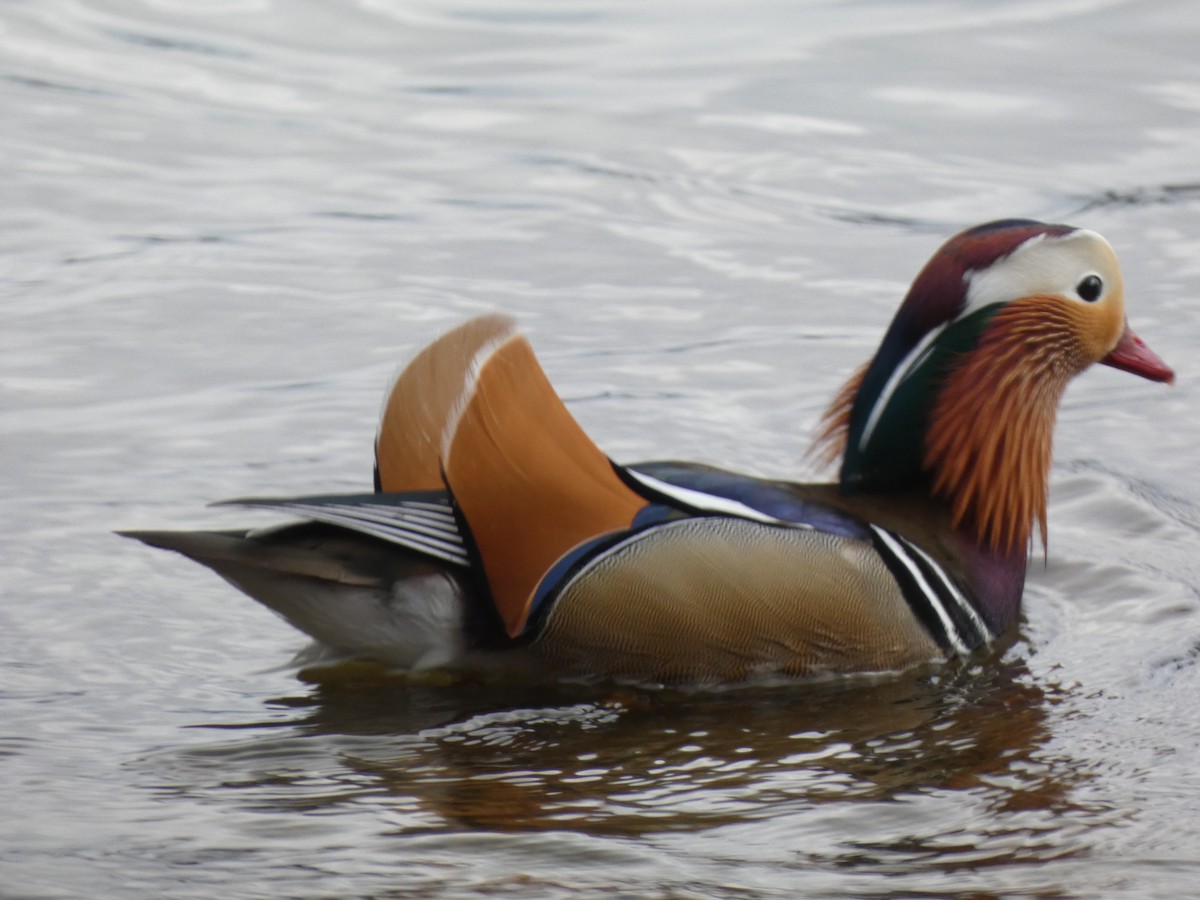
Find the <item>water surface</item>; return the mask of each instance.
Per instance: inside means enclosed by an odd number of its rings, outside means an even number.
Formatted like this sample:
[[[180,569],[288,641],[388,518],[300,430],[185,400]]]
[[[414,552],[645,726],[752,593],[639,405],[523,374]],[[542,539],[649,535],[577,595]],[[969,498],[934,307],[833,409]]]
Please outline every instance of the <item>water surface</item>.
[[[995,2],[527,2],[14,0],[0,7],[0,586],[0,892],[25,897],[396,896],[1134,896],[1191,894],[1200,876],[1200,492],[1195,481],[1200,275],[1200,12],[1184,0]],[[1132,324],[1179,372],[1172,391],[1109,370],[1090,372],[1070,389],[1059,420],[1047,559],[1031,566],[1024,624],[1015,644],[967,666],[877,682],[699,692],[403,679],[363,666],[304,676],[285,665],[303,638],[201,568],[115,539],[113,528],[236,525],[248,517],[203,506],[231,495],[357,490],[369,484],[373,424],[387,379],[413,350],[469,314],[499,308],[519,315],[570,408],[615,459],[686,457],[787,478],[813,474],[803,452],[823,404],[877,341],[910,278],[942,239],[967,224],[1017,214],[1100,229],[1123,258]]]

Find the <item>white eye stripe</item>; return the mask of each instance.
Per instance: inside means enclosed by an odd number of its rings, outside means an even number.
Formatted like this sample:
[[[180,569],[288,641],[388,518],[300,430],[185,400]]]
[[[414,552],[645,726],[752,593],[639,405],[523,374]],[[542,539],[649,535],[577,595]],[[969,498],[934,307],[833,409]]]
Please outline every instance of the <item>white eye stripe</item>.
[[[964,312],[968,313],[996,303],[1002,303],[1026,296],[1048,294],[1085,299],[1078,291],[1080,285],[1089,275],[1101,279],[1101,297],[1120,281],[1112,249],[1101,235],[1089,230],[1077,230],[1061,236],[1037,235],[988,267],[966,273],[967,291]]]

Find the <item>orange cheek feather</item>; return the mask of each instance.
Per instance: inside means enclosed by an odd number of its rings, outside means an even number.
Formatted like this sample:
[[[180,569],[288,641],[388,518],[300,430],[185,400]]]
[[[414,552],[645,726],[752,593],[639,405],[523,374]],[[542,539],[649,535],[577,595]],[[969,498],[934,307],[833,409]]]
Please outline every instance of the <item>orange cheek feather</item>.
[[[1052,454],[1052,437],[1058,404],[1069,380],[1105,355],[1120,337],[1124,319],[1119,296],[1111,297],[1104,307],[1090,307],[1056,296],[1033,296],[1009,303],[995,315],[974,351],[963,357],[951,371],[937,395],[924,447],[923,464],[933,477],[932,492],[950,502],[954,524],[973,528],[977,541],[995,551],[1009,553],[1029,541],[1034,520],[1045,544],[1047,484]]]
[[[1124,299],[1122,289],[1118,286],[1102,303],[1092,306],[1088,306],[1059,298],[1046,298],[1064,306],[1074,321],[1074,326],[1090,363],[1099,362],[1115,348],[1125,329]]]

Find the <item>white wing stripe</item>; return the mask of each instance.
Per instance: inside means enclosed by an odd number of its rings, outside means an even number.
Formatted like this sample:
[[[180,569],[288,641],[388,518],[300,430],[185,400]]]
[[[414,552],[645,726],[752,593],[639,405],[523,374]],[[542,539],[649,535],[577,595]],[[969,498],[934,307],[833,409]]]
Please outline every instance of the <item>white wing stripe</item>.
[[[405,524],[410,528],[432,534],[458,535],[457,525],[452,515],[433,517],[426,514],[407,514],[402,510],[376,510],[364,507],[312,505],[303,505],[299,505],[278,508],[293,509],[313,514],[342,515],[349,519],[384,524],[392,523]]]
[[[655,492],[675,500],[696,510],[724,514],[771,524],[789,525],[795,527],[795,523],[790,523],[764,513],[738,501],[671,484],[657,479],[631,468],[625,468],[627,472],[640,483]]]
[[[330,522],[367,523],[388,527],[394,527],[409,531],[452,540],[457,538],[458,532],[453,519],[427,524],[425,520],[399,515],[373,514],[370,512],[353,508],[294,504],[269,507],[283,511],[306,515],[317,520]]]
[[[469,557],[450,507],[445,504],[420,503],[418,509],[412,509],[407,502],[402,505],[387,505],[367,502],[356,504],[292,501],[234,501],[235,505],[273,510],[306,517],[314,521],[341,527],[386,541],[458,565],[469,566]]]

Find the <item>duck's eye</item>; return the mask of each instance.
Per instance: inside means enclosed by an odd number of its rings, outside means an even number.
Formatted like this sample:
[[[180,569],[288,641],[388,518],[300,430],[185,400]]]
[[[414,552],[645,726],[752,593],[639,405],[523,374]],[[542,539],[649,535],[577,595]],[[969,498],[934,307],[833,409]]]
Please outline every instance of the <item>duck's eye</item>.
[[[1094,302],[1099,298],[1103,291],[1103,282],[1099,276],[1093,274],[1087,276],[1080,281],[1076,287],[1076,291],[1079,297],[1085,301],[1090,302]]]

